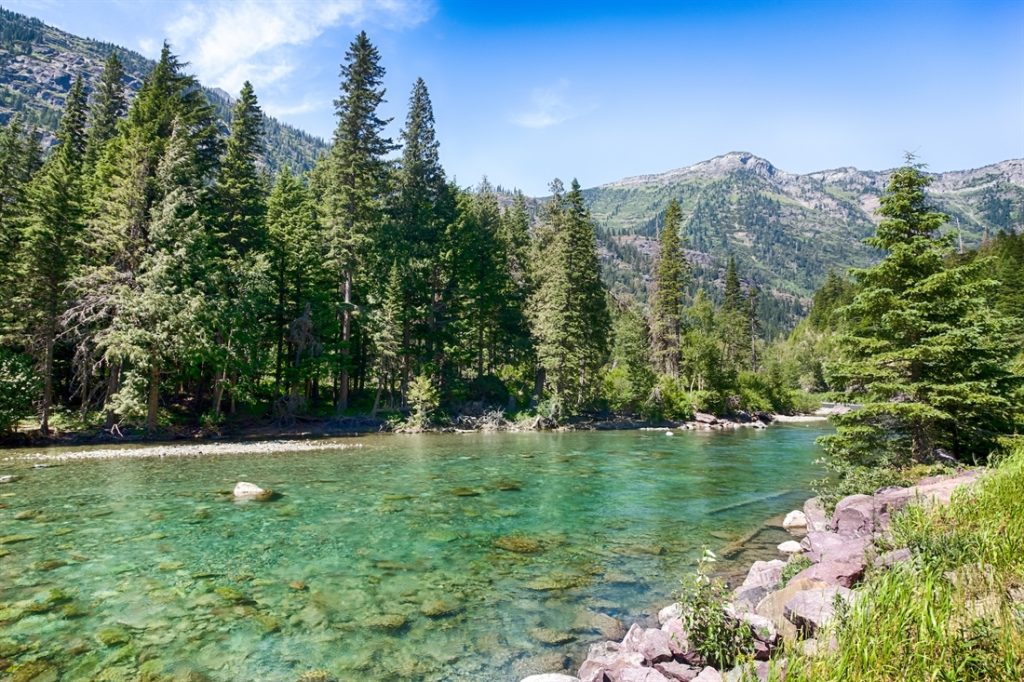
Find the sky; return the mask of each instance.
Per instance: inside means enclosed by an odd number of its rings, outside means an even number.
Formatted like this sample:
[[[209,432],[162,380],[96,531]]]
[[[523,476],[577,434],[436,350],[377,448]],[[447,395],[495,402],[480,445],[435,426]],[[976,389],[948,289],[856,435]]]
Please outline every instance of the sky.
[[[430,91],[445,170],[462,185],[474,185],[485,176],[493,183],[540,196],[552,178],[578,178],[584,187],[690,165],[729,151],[751,151],[787,171],[802,173],[843,166],[879,170],[899,165],[908,150],[935,171],[972,168],[1024,155],[1024,0],[947,2],[941,0],[720,2],[489,1],[401,0],[0,0],[4,7],[38,17],[69,32],[120,44],[155,58],[165,38],[203,83],[235,94],[250,79],[266,112],[326,140],[332,136],[339,67],[351,38],[364,29],[381,54],[388,96],[381,113],[394,119],[388,131],[397,138],[415,78],[423,77]]]

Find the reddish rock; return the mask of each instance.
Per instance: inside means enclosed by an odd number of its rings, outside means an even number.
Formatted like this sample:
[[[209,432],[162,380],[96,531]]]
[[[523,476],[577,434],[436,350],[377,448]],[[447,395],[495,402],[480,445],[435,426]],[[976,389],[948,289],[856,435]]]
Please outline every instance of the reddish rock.
[[[842,499],[837,505],[831,521],[831,529],[843,538],[852,538],[869,537],[874,533],[875,505],[874,497],[867,495],[853,495]]]
[[[669,620],[662,626],[662,630],[668,635],[668,645],[671,652],[674,656],[683,655],[689,650],[688,634],[685,629],[680,618],[676,617]]]
[[[673,662],[667,662],[655,664],[654,668],[660,672],[666,677],[677,682],[691,682],[700,673],[697,668],[685,664],[672,661]]]
[[[798,593],[785,603],[785,617],[800,629],[806,636],[813,637],[817,631],[831,621],[835,613],[835,602],[837,598],[850,602],[854,595],[850,590],[843,587],[834,586],[821,589],[804,590]]]

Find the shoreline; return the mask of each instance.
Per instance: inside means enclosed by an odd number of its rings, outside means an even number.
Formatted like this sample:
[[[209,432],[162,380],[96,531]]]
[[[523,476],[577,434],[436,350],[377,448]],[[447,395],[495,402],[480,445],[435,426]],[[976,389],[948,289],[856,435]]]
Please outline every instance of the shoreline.
[[[293,443],[335,438],[367,436],[385,433],[398,434],[524,432],[616,431],[640,430],[661,432],[724,430],[740,428],[764,429],[773,424],[817,423],[828,419],[828,414],[794,415],[770,414],[744,415],[734,419],[698,413],[693,420],[653,422],[624,417],[598,418],[577,418],[560,424],[538,417],[528,423],[512,422],[505,419],[495,422],[462,417],[453,425],[414,429],[392,428],[385,420],[366,417],[351,417],[319,420],[303,419],[289,426],[276,425],[272,422],[234,425],[218,428],[197,427],[168,429],[153,435],[131,432],[126,435],[117,435],[105,429],[70,431],[45,437],[33,432],[15,432],[0,436],[0,452],[110,445],[124,446],[135,445],[140,449],[174,447],[186,440],[190,447],[216,446],[223,443],[254,444],[277,442],[284,444],[281,450],[327,449],[331,446],[297,448]],[[133,454],[112,455],[113,458],[138,456]]]
[[[912,558],[911,550],[904,547],[881,552],[875,544],[886,539],[892,515],[912,504],[948,505],[955,488],[973,485],[985,469],[966,469],[926,478],[907,488],[886,488],[869,495],[854,495],[841,499],[830,517],[815,496],[787,515],[783,524],[792,540],[779,544],[773,558],[752,561],[745,573],[712,570],[709,577],[725,581],[729,577],[743,580],[736,588],[728,585],[730,597],[722,607],[727,617],[750,628],[751,637],[745,650],[736,650],[738,664],[729,669],[712,667],[692,646],[682,621],[683,607],[679,602],[649,609],[658,616],[632,622],[622,641],[600,640],[590,645],[588,655],[575,674],[570,670],[526,676],[519,682],[622,682],[637,680],[648,682],[731,682],[748,679],[763,682],[786,677],[787,651],[795,650],[808,657],[827,652],[839,646],[828,627],[835,616],[837,600],[852,605],[858,597],[860,584],[869,571],[887,570]],[[807,561],[784,581],[784,571],[795,561]],[[761,531],[733,544],[740,550]],[[768,518],[760,529],[771,527]],[[824,635],[832,637],[824,642],[817,637]]]

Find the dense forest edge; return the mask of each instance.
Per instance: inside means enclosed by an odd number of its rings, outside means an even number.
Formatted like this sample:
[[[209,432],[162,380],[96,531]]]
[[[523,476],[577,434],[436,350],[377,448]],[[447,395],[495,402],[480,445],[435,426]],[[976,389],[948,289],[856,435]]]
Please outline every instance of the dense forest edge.
[[[552,181],[548,201],[534,208],[520,192],[510,198],[485,182],[467,190],[448,180],[440,163],[429,91],[421,78],[414,85],[398,142],[384,136],[381,54],[361,32],[344,55],[333,145],[308,173],[270,173],[264,163],[266,121],[252,87],[246,82],[234,106],[229,134],[222,134],[214,108],[167,46],[130,103],[122,63],[113,51],[90,98],[79,78],[70,89],[52,150],[44,154],[38,134],[15,115],[0,135],[0,250],[4,309],[0,324],[0,428],[13,443],[71,432],[160,438],[228,433],[252,424],[284,429],[302,423],[374,425],[406,430],[503,424],[549,427],[617,417],[645,423],[674,423],[705,413],[741,419],[762,413],[807,413],[826,398],[862,406],[836,418],[838,433],[824,442],[841,480],[862,488],[917,464],[984,461],[1001,436],[1017,431],[1020,415],[1023,236],[1011,230],[988,236],[976,249],[958,248],[947,217],[929,206],[926,175],[913,159],[892,174],[880,202],[878,228],[865,244],[885,256],[876,266],[829,274],[806,318],[787,336],[766,335],[758,315],[760,292],[729,258],[721,294],[694,285],[677,201],[670,202],[660,221],[649,302],[611,294],[601,275],[596,226],[578,182]]]

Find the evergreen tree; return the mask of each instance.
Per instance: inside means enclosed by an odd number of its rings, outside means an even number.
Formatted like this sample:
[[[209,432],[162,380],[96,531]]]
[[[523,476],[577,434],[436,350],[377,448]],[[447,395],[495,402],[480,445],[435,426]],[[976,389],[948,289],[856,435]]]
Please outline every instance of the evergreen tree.
[[[605,391],[610,407],[614,410],[635,413],[641,410],[647,401],[655,384],[655,375],[652,369],[650,342],[647,325],[640,311],[630,306],[617,303],[613,304],[612,346],[610,364],[605,377]]]
[[[382,293],[382,297],[372,308],[368,325],[375,354],[376,394],[370,416],[375,416],[379,407],[382,394],[387,388],[389,396],[393,398],[395,380],[403,370],[402,355],[403,351],[402,340],[406,327],[403,318],[403,301],[402,278],[397,264],[392,264],[387,281]],[[389,405],[394,408],[393,399]]]
[[[718,326],[723,348],[723,360],[730,365],[730,371],[737,372],[751,366],[752,362],[751,350],[754,342],[752,331],[752,309],[748,300],[743,291],[734,257],[730,256],[725,277],[723,301],[718,322]]]
[[[356,281],[362,270],[373,262],[373,236],[381,222],[388,186],[389,164],[385,157],[393,148],[390,140],[382,135],[389,120],[378,117],[377,109],[384,100],[385,90],[381,85],[384,74],[378,51],[370,42],[365,32],[360,32],[347,51],[341,70],[341,96],[334,102],[338,121],[330,155],[323,161],[326,165],[321,174],[322,188],[321,216],[328,241],[327,259],[338,298],[335,342],[336,356],[336,408],[339,413],[348,406],[353,350],[353,311],[357,300]]]
[[[531,302],[532,327],[539,362],[545,374],[545,381],[550,390],[555,413],[572,413],[588,405],[596,392],[599,371],[605,360],[610,322],[605,299],[606,294],[601,282],[594,225],[584,204],[579,184],[574,180],[570,192],[564,195],[561,183],[557,180],[552,183],[552,196],[535,254],[538,270],[538,285]]]
[[[318,276],[321,263],[321,236],[317,228],[316,213],[310,196],[301,179],[294,176],[286,166],[279,175],[268,200],[267,225],[273,281],[275,285],[274,341],[275,347],[275,396],[282,394],[282,383],[286,383],[289,395],[296,382],[304,378],[300,371],[303,352],[294,360],[298,338],[293,342],[291,331],[296,321],[308,313],[311,324],[315,308],[318,313],[322,307],[322,288]],[[320,343],[304,333],[301,342],[304,346],[314,346]],[[288,368],[285,376],[285,362]]]
[[[91,174],[108,142],[116,135],[118,122],[127,114],[127,102],[124,83],[124,68],[116,53],[112,51],[107,59],[99,82],[92,96],[90,119],[85,160],[86,172]]]
[[[20,116],[15,114],[0,130],[0,260],[5,266],[0,269],[0,300],[13,301],[18,281],[17,271],[14,266],[17,261],[22,235],[22,224],[29,207],[27,192],[30,180],[42,163],[40,146],[33,135],[25,129]],[[0,306],[0,342],[14,341],[8,337],[15,333],[15,305]]]
[[[244,256],[252,251],[261,249],[265,243],[266,184],[257,167],[263,153],[264,119],[251,83],[245,81],[232,113],[231,129],[216,185],[218,218],[220,237],[228,259]]]
[[[34,355],[41,378],[42,392],[39,407],[41,432],[48,435],[54,388],[54,356],[61,316],[66,306],[66,288],[79,263],[77,244],[83,225],[84,211],[81,175],[86,141],[86,99],[82,80],[78,77],[69,92],[57,134],[58,146],[29,187],[30,210],[21,239],[19,258],[19,292],[18,301],[28,347]]]
[[[652,306],[652,340],[654,361],[658,371],[673,376],[678,376],[680,357],[680,324],[686,287],[689,283],[689,269],[679,236],[682,209],[674,198],[667,207],[659,241],[660,249],[655,265],[655,288]]]
[[[449,275],[445,270],[441,253],[446,229],[454,217],[452,195],[439,159],[432,106],[424,80],[417,79],[410,97],[406,122],[401,134],[403,154],[396,170],[396,194],[390,211],[394,228],[382,241],[381,249],[385,258],[404,263],[402,280],[401,391],[404,400],[412,373],[418,370],[413,361],[442,365],[440,356],[447,345],[442,324],[448,316],[445,310]]]
[[[951,236],[938,234],[947,217],[928,208],[925,190],[930,179],[909,162],[893,174],[880,204],[881,223],[867,243],[887,253],[877,266],[856,272],[857,292],[851,304],[844,309],[843,358],[831,368],[832,376],[844,386],[846,399],[864,406],[836,419],[837,433],[822,439],[835,467],[844,472],[850,466],[896,466],[931,461],[941,448],[961,459],[983,460],[1000,434],[1012,432],[1015,406],[1019,405],[1020,377],[1012,375],[1009,365],[1013,352],[1012,321],[986,305],[984,295],[995,284],[981,275],[988,266],[982,258],[966,264],[954,261]]]

